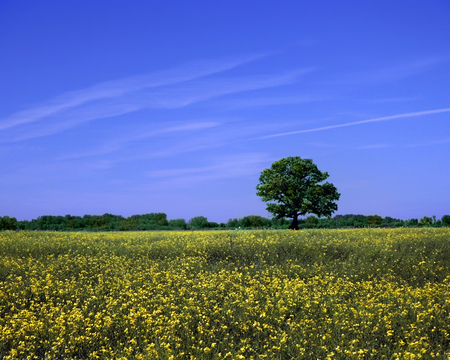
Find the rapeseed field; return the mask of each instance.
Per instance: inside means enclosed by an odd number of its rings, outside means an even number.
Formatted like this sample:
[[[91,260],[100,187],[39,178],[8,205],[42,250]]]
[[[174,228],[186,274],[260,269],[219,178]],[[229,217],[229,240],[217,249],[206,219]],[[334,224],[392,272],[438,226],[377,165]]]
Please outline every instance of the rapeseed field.
[[[174,232],[97,233],[15,232],[0,232],[0,359],[394,359],[448,359],[450,352],[450,229],[422,229],[370,229],[348,230]]]

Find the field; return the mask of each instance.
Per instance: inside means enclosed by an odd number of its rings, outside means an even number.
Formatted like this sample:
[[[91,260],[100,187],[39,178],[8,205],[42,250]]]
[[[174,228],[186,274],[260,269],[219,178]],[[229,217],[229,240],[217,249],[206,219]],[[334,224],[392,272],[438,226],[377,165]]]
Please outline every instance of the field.
[[[162,232],[108,233],[0,232],[0,359],[370,359],[448,359],[450,354],[450,229],[423,229],[389,229],[274,231]]]

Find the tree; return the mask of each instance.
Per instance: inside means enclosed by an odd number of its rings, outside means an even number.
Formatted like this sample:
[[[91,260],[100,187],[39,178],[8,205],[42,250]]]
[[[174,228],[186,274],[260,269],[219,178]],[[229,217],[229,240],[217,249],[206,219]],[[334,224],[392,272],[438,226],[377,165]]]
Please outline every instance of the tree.
[[[306,226],[310,228],[313,228],[317,226],[319,222],[319,220],[316,216],[312,215],[310,216],[308,216],[305,221]]]
[[[442,224],[445,226],[450,226],[450,215],[444,215],[441,220]]]
[[[433,223],[433,219],[430,217],[424,216],[420,219],[419,224],[419,225],[424,226],[429,226]]]
[[[318,217],[329,216],[338,209],[335,201],[339,200],[340,195],[334,185],[328,182],[323,183],[329,176],[327,172],[321,172],[311,159],[303,159],[297,156],[284,158],[273,163],[270,168],[264,170],[261,174],[259,178],[260,183],[256,187],[258,196],[262,197],[263,201],[268,202],[266,209],[278,219],[287,217],[292,218],[292,222],[289,228],[294,229],[298,229],[298,217],[307,214],[316,214]]]
[[[239,226],[246,228],[257,228],[268,227],[271,221],[261,216],[255,215],[250,215],[244,217],[239,220]]]
[[[16,218],[7,216],[3,216],[5,217],[0,217],[0,230],[16,230],[17,228],[17,222]]]
[[[367,224],[371,227],[379,227],[382,223],[382,217],[378,215],[371,215],[367,217]]]
[[[177,218],[179,219],[175,219],[169,220],[168,225],[169,223],[169,228],[174,229],[182,230],[186,230],[187,229],[187,225],[185,220],[181,218]]]
[[[189,225],[190,229],[204,229],[209,227],[209,223],[206,217],[202,216],[198,216],[191,219],[190,218]]]

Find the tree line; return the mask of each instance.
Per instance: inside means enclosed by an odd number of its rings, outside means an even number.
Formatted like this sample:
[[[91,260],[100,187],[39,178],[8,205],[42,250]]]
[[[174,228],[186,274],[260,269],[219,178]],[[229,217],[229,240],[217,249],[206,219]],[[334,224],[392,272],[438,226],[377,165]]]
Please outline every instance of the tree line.
[[[225,223],[209,222],[205,216],[197,216],[187,221],[181,218],[168,220],[166,213],[152,213],[127,217],[107,213],[103,215],[65,216],[56,216],[48,215],[39,217],[30,221],[26,220],[20,221],[13,217],[6,216],[0,217],[0,230],[40,230],[63,231],[134,231],[157,230],[195,230],[248,229],[288,229],[292,221],[285,218],[278,219],[274,217],[271,219],[256,215],[252,215],[239,218],[230,219]],[[441,219],[425,216],[420,219],[403,220],[387,217],[348,214],[325,218],[319,218],[313,215],[298,220],[298,228],[303,229],[310,229],[319,228],[324,229],[378,227],[450,227],[450,215],[444,215]]]
[[[30,221],[18,221],[12,217],[5,216],[0,218],[0,230],[42,230],[65,231],[133,231],[156,230],[194,230],[217,229],[296,229],[329,228],[398,227],[435,227],[450,226],[450,215],[445,215],[438,221],[435,216],[431,217],[425,216],[420,219],[401,220],[390,217],[355,215],[351,214],[331,216],[338,208],[336,203],[341,195],[333,184],[324,181],[330,176],[327,172],[320,171],[311,159],[303,159],[298,156],[294,156],[281,159],[273,163],[271,167],[261,172],[256,194],[267,204],[266,210],[274,217],[270,219],[255,215],[246,216],[239,219],[231,219],[226,223],[209,222],[205,216],[195,216],[187,222],[182,218],[167,220],[166,213],[152,213],[127,217],[112,214],[75,216],[41,216]],[[313,215],[305,217],[308,213]]]

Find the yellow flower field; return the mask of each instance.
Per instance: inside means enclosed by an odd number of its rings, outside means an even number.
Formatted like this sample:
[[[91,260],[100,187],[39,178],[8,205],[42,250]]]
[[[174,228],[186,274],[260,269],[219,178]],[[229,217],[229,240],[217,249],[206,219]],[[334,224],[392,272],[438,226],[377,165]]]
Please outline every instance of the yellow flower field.
[[[0,232],[0,359],[370,359],[448,359],[450,352],[450,229],[422,229],[387,229],[276,231],[159,232],[103,233]]]

